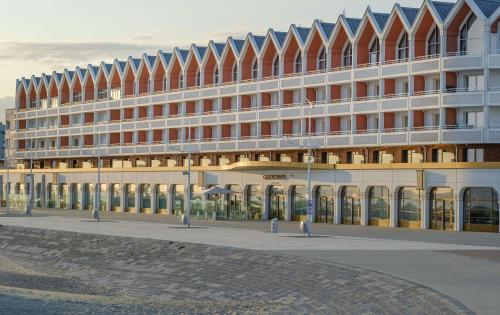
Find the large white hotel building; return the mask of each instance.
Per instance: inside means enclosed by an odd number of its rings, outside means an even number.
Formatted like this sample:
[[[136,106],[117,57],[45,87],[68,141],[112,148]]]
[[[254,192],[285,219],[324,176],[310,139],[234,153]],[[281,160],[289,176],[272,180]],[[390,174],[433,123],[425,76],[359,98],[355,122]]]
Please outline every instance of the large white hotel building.
[[[361,18],[339,17],[333,24],[317,20],[309,27],[292,26],[283,33],[272,29],[260,36],[249,33],[246,37],[165,52],[68,70],[18,80],[16,86],[15,138],[17,169],[11,171],[8,186],[4,172],[3,183],[15,203],[32,190],[38,207],[53,207],[67,209],[93,209],[96,192],[101,195],[101,210],[171,215],[183,213],[188,204],[188,188],[192,193],[192,213],[199,218],[241,220],[301,220],[306,214],[308,192],[306,187],[307,147],[313,147],[312,194],[315,222],[320,223],[375,225],[393,227],[499,232],[500,152],[500,0],[463,0],[453,3],[425,0],[419,9],[395,5],[390,13],[375,13],[369,7]],[[231,194],[207,197],[199,192],[214,186],[229,189]],[[187,152],[192,152],[192,183],[186,184]],[[97,187],[97,155],[102,157],[101,186]],[[27,176],[31,158],[33,162],[34,184],[31,190]]]

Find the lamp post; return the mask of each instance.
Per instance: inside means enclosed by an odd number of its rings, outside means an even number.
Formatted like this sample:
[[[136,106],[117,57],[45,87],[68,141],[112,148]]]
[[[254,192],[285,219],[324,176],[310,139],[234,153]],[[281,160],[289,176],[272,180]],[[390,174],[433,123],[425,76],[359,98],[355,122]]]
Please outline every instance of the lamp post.
[[[188,166],[187,171],[183,171],[183,175],[187,176],[187,190],[188,206],[184,214],[182,215],[181,220],[183,224],[190,228],[191,224],[191,216],[190,218],[192,204],[191,195],[191,157],[192,151],[190,146],[191,142],[191,127],[189,123],[188,128],[188,150],[175,150],[182,153],[187,153],[188,157]]]
[[[31,139],[30,142],[30,146],[29,144],[30,150],[30,172],[29,181],[30,179],[29,186],[29,193],[28,200],[25,211],[25,215],[30,217],[32,216],[33,198],[34,185],[33,170],[33,143]]]
[[[9,194],[10,184],[9,185],[10,178],[10,171],[9,154],[10,146],[9,148],[10,143],[9,139],[6,139],[6,143],[5,160],[4,166],[6,167],[6,204],[5,213],[9,215],[10,209]]]
[[[95,220],[99,222],[100,220],[100,205],[101,183],[101,164],[100,143],[100,131],[98,134],[97,156],[97,182],[95,192],[96,193],[95,200],[95,204],[94,208],[92,212],[92,216]]]
[[[307,207],[307,236],[310,237],[312,228],[312,198],[311,175],[312,152],[311,135],[311,118],[313,103],[306,98],[306,102],[310,105],[309,109],[308,126],[308,143],[307,147],[308,151],[307,168],[307,190],[308,194]]]

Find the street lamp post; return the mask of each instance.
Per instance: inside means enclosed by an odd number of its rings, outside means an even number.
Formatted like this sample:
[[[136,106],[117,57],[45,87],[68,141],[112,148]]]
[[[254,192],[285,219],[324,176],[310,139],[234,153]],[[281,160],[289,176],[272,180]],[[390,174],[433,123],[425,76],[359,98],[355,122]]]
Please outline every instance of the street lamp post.
[[[29,187],[29,193],[28,200],[25,211],[25,215],[31,217],[32,215],[32,208],[34,203],[33,200],[34,183],[33,172],[33,143],[31,139],[30,141],[30,173],[29,180],[30,178]]]
[[[100,221],[100,210],[101,178],[101,164],[100,143],[100,133],[98,133],[98,137],[97,156],[97,182],[95,192],[96,193],[95,200],[95,204],[94,208],[92,212],[92,216],[96,221]]]
[[[6,168],[6,206],[5,213],[9,215],[10,209],[9,195],[10,183],[9,185],[10,177],[10,172],[9,153],[10,149],[9,148],[10,143],[9,139],[6,139],[6,144],[5,161],[4,165]]]
[[[312,228],[312,198],[311,175],[312,154],[311,133],[311,117],[313,105],[311,101],[306,98],[306,102],[310,105],[308,121],[308,143],[307,147],[308,151],[307,166],[307,190],[308,194],[307,209],[307,236],[310,237]]]

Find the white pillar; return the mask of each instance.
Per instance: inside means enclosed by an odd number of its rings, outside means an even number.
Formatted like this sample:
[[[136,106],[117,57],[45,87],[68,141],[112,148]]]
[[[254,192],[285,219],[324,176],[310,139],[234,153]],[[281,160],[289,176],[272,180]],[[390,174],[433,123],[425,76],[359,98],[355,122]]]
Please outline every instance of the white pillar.
[[[430,219],[430,209],[429,198],[427,198],[427,191],[421,191],[421,197],[420,202],[422,214],[422,218],[421,227],[423,229],[429,229],[430,223],[429,225]]]
[[[369,212],[368,214],[369,207],[368,203],[369,199],[367,195],[368,194],[363,191],[361,191],[360,196],[361,213],[360,224],[362,226],[368,226],[369,224]]]
[[[335,202],[335,206],[334,219],[335,217],[334,223],[337,224],[341,224],[342,206],[342,202],[341,189],[339,189],[336,194]]]
[[[399,221],[398,212],[398,193],[392,193],[390,197],[390,226],[391,228],[395,228],[398,227],[398,219]]]

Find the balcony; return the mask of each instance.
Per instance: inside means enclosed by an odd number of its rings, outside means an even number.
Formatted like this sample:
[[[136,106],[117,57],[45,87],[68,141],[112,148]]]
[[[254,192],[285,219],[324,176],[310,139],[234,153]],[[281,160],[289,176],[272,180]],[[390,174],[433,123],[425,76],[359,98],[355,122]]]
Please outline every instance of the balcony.
[[[461,107],[472,106],[483,106],[484,102],[483,101],[483,91],[470,91],[465,88],[458,88],[456,89],[448,89],[442,96],[442,105],[445,106]]]
[[[353,104],[353,108],[352,112],[354,113],[358,113],[377,112],[379,109],[379,97],[377,96],[370,96],[366,97],[357,97]]]
[[[410,130],[409,140],[410,144],[423,144],[438,143],[439,141],[439,126],[425,126],[423,127],[415,127]]]
[[[411,63],[411,73],[414,74],[427,73],[438,72],[440,69],[440,65],[441,59],[440,61],[439,55],[427,55],[429,56],[424,56],[415,58]]]
[[[385,78],[387,77],[391,77],[402,76],[407,75],[409,71],[409,66],[408,59],[403,59],[401,60],[393,60],[384,62],[381,67],[381,76]]]
[[[430,90],[432,91],[427,91],[415,92],[410,98],[410,107],[413,109],[439,108],[440,95],[439,97],[439,91],[435,90]]]
[[[388,128],[383,130],[383,131],[380,135],[380,145],[407,145],[408,143],[408,129],[406,128]]]
[[[402,93],[400,94],[395,94],[385,95],[383,99],[381,99],[380,104],[380,109],[382,112],[389,111],[394,111],[407,110],[409,102],[408,101],[408,94],[406,93]]]
[[[354,70],[354,80],[360,81],[364,80],[368,80],[377,79],[379,76],[379,63],[367,63],[369,64],[364,64],[356,66]]]
[[[446,144],[461,143],[483,143],[483,128],[478,128],[474,126],[468,125],[451,125],[449,126],[444,126],[444,129],[441,130],[441,142]]]
[[[482,55],[471,55],[461,52],[456,52],[448,54],[442,58],[442,70],[447,71],[461,70],[476,69],[480,69],[484,67],[484,59]]]
[[[350,67],[339,67],[341,68],[337,68],[331,69],[331,70],[327,75],[327,83],[330,84],[346,83],[351,81],[352,79],[352,68]]]

